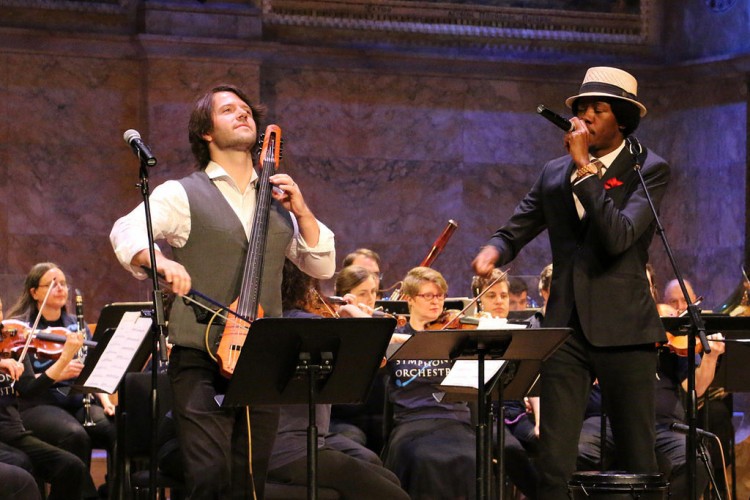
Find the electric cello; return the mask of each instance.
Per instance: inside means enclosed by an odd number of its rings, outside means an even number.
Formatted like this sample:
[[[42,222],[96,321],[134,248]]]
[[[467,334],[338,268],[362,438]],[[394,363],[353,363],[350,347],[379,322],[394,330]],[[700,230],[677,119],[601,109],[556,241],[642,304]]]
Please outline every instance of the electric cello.
[[[269,215],[272,199],[272,185],[269,180],[280,164],[281,130],[277,125],[269,125],[265,132],[260,156],[261,170],[257,186],[257,201],[239,297],[228,308],[236,313],[227,317],[217,352],[217,359],[222,375],[228,378],[232,376],[252,322],[264,315],[259,302],[264,259],[269,223]]]

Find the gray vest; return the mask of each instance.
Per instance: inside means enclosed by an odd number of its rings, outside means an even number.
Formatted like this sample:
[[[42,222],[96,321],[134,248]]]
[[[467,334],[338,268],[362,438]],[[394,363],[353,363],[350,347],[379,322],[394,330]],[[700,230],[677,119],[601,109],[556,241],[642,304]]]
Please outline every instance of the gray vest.
[[[198,171],[179,181],[186,191],[190,207],[191,227],[189,238],[183,248],[173,248],[174,259],[183,265],[191,276],[193,289],[227,306],[237,299],[240,291],[248,246],[248,242],[241,222],[226,200],[204,171]],[[281,300],[281,279],[286,250],[293,236],[293,225],[290,214],[274,200],[272,200],[261,284],[260,303],[266,316],[280,316],[282,311]],[[169,320],[169,340],[176,345],[206,350],[205,324],[198,323],[193,309],[178,298],[174,301]],[[223,327],[213,326],[209,335],[210,350],[215,353]]]

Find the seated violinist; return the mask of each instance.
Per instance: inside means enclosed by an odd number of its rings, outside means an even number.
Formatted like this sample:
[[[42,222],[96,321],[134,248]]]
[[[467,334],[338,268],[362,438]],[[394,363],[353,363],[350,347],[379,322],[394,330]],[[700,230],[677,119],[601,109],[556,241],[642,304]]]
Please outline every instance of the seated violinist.
[[[721,449],[716,442],[709,442],[709,449],[714,468],[714,472],[720,487],[726,484],[723,466],[730,464],[732,457],[731,448],[735,430],[732,422],[733,408],[733,395],[721,387],[711,386],[703,396],[699,396],[698,426],[718,436],[721,443]],[[670,315],[679,315],[684,313],[688,305],[677,280],[670,280],[665,287],[663,295],[665,303],[677,312]],[[690,281],[685,278],[684,282],[691,303],[699,303],[702,299],[696,296],[694,289]]]
[[[114,452],[115,435],[114,414],[115,408],[106,393],[96,394],[87,410],[84,405],[84,395],[69,389],[83,368],[83,350],[70,362],[55,383],[45,391],[22,397],[19,402],[24,426],[40,438],[76,455],[89,467],[91,459],[91,450],[95,447],[106,449],[110,455]],[[77,318],[67,313],[67,305],[69,298],[69,288],[65,274],[55,263],[45,262],[34,265],[27,275],[22,293],[9,312],[8,316],[32,325],[39,315],[38,329],[54,328],[64,332],[77,329]],[[55,361],[31,353],[29,357],[34,373],[39,374],[48,369]],[[97,492],[90,477],[85,486],[85,497],[97,497]],[[96,425],[83,427],[87,412]],[[90,332],[85,331],[87,341],[91,338]]]
[[[683,350],[674,350],[664,347],[659,353],[656,377],[656,424],[655,428],[656,442],[656,454],[660,469],[670,483],[670,498],[688,498],[687,491],[686,443],[685,435],[674,431],[671,426],[675,423],[685,423],[685,409],[682,402],[687,385],[688,361]],[[609,469],[617,467],[617,459],[611,427],[607,420],[605,443],[604,464],[601,464],[601,429],[602,409],[604,405],[598,386],[596,382],[591,392],[578,445],[579,450],[577,467],[581,470],[590,470],[602,467]],[[719,356],[724,352],[723,336],[719,334],[709,335],[711,353],[700,357],[696,356],[696,378],[695,391],[699,398],[707,391],[714,377]],[[708,476],[703,463],[696,462],[696,491],[699,495],[708,484]],[[652,284],[654,279],[653,268],[647,267],[647,277]],[[657,303],[656,287],[652,285],[652,296]],[[692,295],[692,286],[688,289]]]
[[[0,358],[0,441],[3,445],[3,451],[30,463],[35,474],[50,485],[49,500],[75,500],[83,498],[82,494],[85,478],[89,476],[87,466],[76,456],[44,441],[29,430],[25,428],[20,415],[17,395],[31,395],[44,391],[56,381],[60,380],[65,370],[83,344],[83,336],[77,333],[68,331],[65,336],[65,342],[59,357],[39,376],[35,377],[28,354],[21,362],[8,357]],[[30,499],[40,498],[40,493],[33,478],[21,467],[3,464],[0,468],[0,494],[1,498]],[[0,322],[3,318],[1,302],[0,304]]]
[[[400,478],[403,487],[413,499],[446,499],[473,498],[475,493],[476,445],[475,432],[472,426],[469,406],[464,402],[443,402],[444,394],[437,387],[450,371],[453,362],[446,360],[392,360],[387,363],[390,374],[389,397],[394,409],[394,424],[384,451],[384,464]],[[407,302],[410,316],[409,323],[397,330],[408,336],[425,329],[441,316],[448,287],[446,281],[438,271],[425,267],[417,267],[410,270],[404,279],[401,292]]]
[[[331,404],[317,404],[316,409],[316,423],[319,432],[318,445],[318,469],[317,478],[319,486],[336,490],[343,499],[368,499],[379,500],[384,498],[409,500],[407,494],[400,488],[399,481],[393,473],[384,468],[375,454],[348,439],[328,432],[331,410]],[[281,409],[278,430],[271,457],[268,475],[269,481],[303,486],[307,484],[307,445],[308,405],[282,405]],[[317,280],[303,273],[291,261],[286,260],[283,271],[282,290],[283,316],[287,318],[318,318],[317,314],[309,312],[313,297],[319,295]],[[340,305],[337,312],[340,317],[370,317],[353,304]],[[368,459],[366,455],[372,455],[374,460]]]

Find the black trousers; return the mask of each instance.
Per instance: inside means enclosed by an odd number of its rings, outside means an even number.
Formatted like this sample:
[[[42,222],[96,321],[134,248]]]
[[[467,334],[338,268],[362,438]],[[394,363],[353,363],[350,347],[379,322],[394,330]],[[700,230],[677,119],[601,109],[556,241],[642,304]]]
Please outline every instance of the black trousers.
[[[0,462],[0,500],[41,500],[41,495],[36,482],[32,475],[26,470],[20,467]]]
[[[658,473],[655,451],[655,382],[657,358],[655,345],[641,345],[607,348],[594,347],[583,336],[575,311],[570,326],[574,331],[573,336],[543,364],[541,372],[541,398],[540,453],[537,462],[540,476],[539,497],[547,500],[568,499],[568,481],[575,470],[579,438],[585,410],[593,380],[598,377],[601,388],[606,411],[609,416],[617,449],[618,462],[624,470],[634,473]]]
[[[318,461],[317,480],[319,486],[336,490],[341,496],[343,500],[378,500],[382,499],[397,500],[409,500],[409,495],[400,487],[400,483],[395,474],[381,465],[377,465],[345,454],[339,451],[327,448],[320,448],[318,452]],[[303,486],[307,486],[307,458],[305,457],[271,471],[269,475],[278,482]]]
[[[51,500],[74,500],[83,498],[83,487],[85,483],[85,478],[89,477],[88,469],[80,459],[71,453],[61,449],[31,435],[25,435],[7,443],[25,453],[31,460],[35,474],[39,475],[44,480],[50,483],[50,493],[47,498]]]
[[[225,393],[229,381],[220,375],[218,365],[204,351],[176,346],[171,352],[168,372],[173,391],[174,403],[173,412],[177,426],[177,432],[185,467],[186,484],[188,497],[192,500],[205,499],[253,499],[252,490],[253,486],[260,500],[263,496],[269,461],[277,430],[279,413],[278,407],[258,406],[250,409],[250,444],[248,440],[246,409],[224,408],[217,402],[217,396]],[[249,470],[248,448],[252,449],[252,474]]]

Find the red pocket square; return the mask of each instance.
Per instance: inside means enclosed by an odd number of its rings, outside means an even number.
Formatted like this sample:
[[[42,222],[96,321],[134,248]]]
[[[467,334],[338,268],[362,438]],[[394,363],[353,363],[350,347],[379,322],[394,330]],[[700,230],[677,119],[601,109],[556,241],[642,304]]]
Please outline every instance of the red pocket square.
[[[624,183],[616,178],[612,178],[607,180],[604,184],[605,191],[615,187],[620,186]]]

